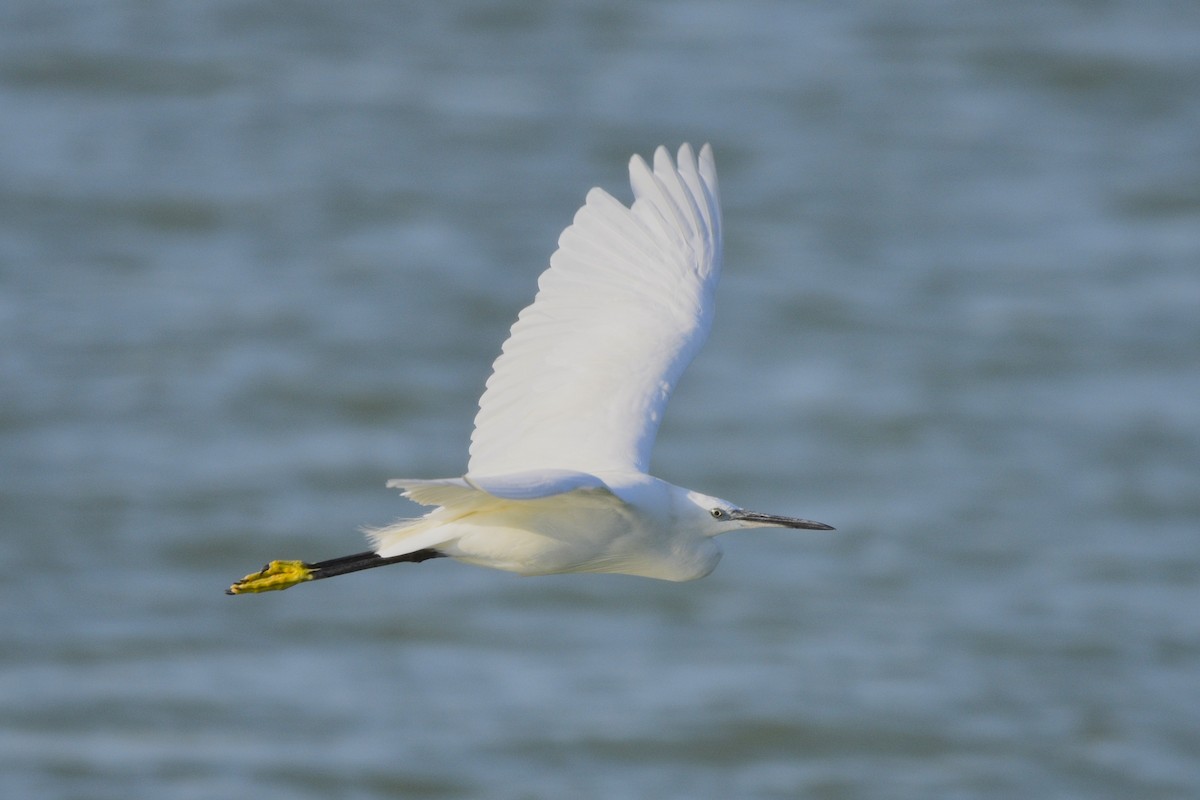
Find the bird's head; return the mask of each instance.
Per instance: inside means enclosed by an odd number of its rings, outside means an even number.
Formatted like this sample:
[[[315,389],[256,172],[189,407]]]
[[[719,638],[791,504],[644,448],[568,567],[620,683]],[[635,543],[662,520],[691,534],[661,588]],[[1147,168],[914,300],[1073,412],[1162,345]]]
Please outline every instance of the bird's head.
[[[688,503],[696,508],[688,514],[700,520],[704,535],[714,536],[740,529],[766,527],[812,530],[835,530],[832,526],[810,520],[751,511],[744,509],[724,500],[694,492],[687,492]]]

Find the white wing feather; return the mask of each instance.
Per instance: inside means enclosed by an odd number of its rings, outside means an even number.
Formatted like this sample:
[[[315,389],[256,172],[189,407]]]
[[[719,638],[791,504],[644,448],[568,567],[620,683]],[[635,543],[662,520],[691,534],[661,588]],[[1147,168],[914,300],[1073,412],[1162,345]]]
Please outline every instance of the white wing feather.
[[[533,303],[522,311],[495,363],[475,420],[468,474],[473,477],[552,469],[591,473],[645,471],[664,408],[675,383],[703,343],[711,325],[714,292],[721,265],[721,222],[715,166],[710,146],[703,146],[698,159],[686,143],[679,150],[677,168],[664,148],[655,150],[653,171],[638,155],[632,158],[629,170],[635,201],[629,209],[601,189],[592,189],[571,224],[563,233]]]

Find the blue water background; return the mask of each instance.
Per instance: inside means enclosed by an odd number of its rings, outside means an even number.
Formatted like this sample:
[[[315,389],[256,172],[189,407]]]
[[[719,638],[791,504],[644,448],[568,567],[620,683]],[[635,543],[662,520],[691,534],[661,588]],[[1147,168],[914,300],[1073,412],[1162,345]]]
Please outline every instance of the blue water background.
[[[441,2],[14,2],[0,11],[0,795],[16,798],[828,798],[1189,798],[1200,794],[1200,4],[1184,2]],[[656,475],[748,506],[832,522],[837,534],[766,532],[725,538],[726,559],[706,580],[680,585],[614,576],[518,577],[447,562],[399,566],[260,597],[226,598],[223,588],[271,557],[324,558],[362,549],[359,529],[416,511],[383,485],[388,477],[461,474],[477,398],[502,340],[588,187],[600,185],[628,201],[627,157],[684,141],[715,145],[728,238],[714,335],[677,390],[655,453]]]

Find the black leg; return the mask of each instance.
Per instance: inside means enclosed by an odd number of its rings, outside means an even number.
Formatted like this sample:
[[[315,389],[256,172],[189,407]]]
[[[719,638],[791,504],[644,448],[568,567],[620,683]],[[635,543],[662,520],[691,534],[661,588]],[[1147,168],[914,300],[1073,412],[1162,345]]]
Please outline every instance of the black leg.
[[[368,551],[332,559],[307,565],[310,570],[311,579],[316,580],[401,562],[418,563],[444,555],[432,547],[397,556],[385,558],[372,551]]]

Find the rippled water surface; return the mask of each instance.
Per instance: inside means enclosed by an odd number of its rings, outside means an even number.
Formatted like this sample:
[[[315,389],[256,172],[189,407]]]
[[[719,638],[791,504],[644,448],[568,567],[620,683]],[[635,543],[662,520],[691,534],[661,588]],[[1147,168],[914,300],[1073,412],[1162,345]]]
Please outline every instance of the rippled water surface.
[[[0,11],[0,794],[25,798],[1171,798],[1200,796],[1200,287],[1200,6],[1188,3],[292,3],[17,3]],[[416,511],[383,486],[388,477],[461,474],[476,401],[504,335],[588,187],[600,184],[627,201],[626,158],[684,140],[713,142],[720,170],[727,232],[726,271],[712,340],[681,384],[659,437],[657,475],[761,509],[832,522],[836,535],[777,531],[729,537],[717,572],[690,585],[600,575],[524,579],[443,561],[387,568],[269,596],[226,598],[226,584],[272,557],[327,558],[363,548],[358,529]]]

